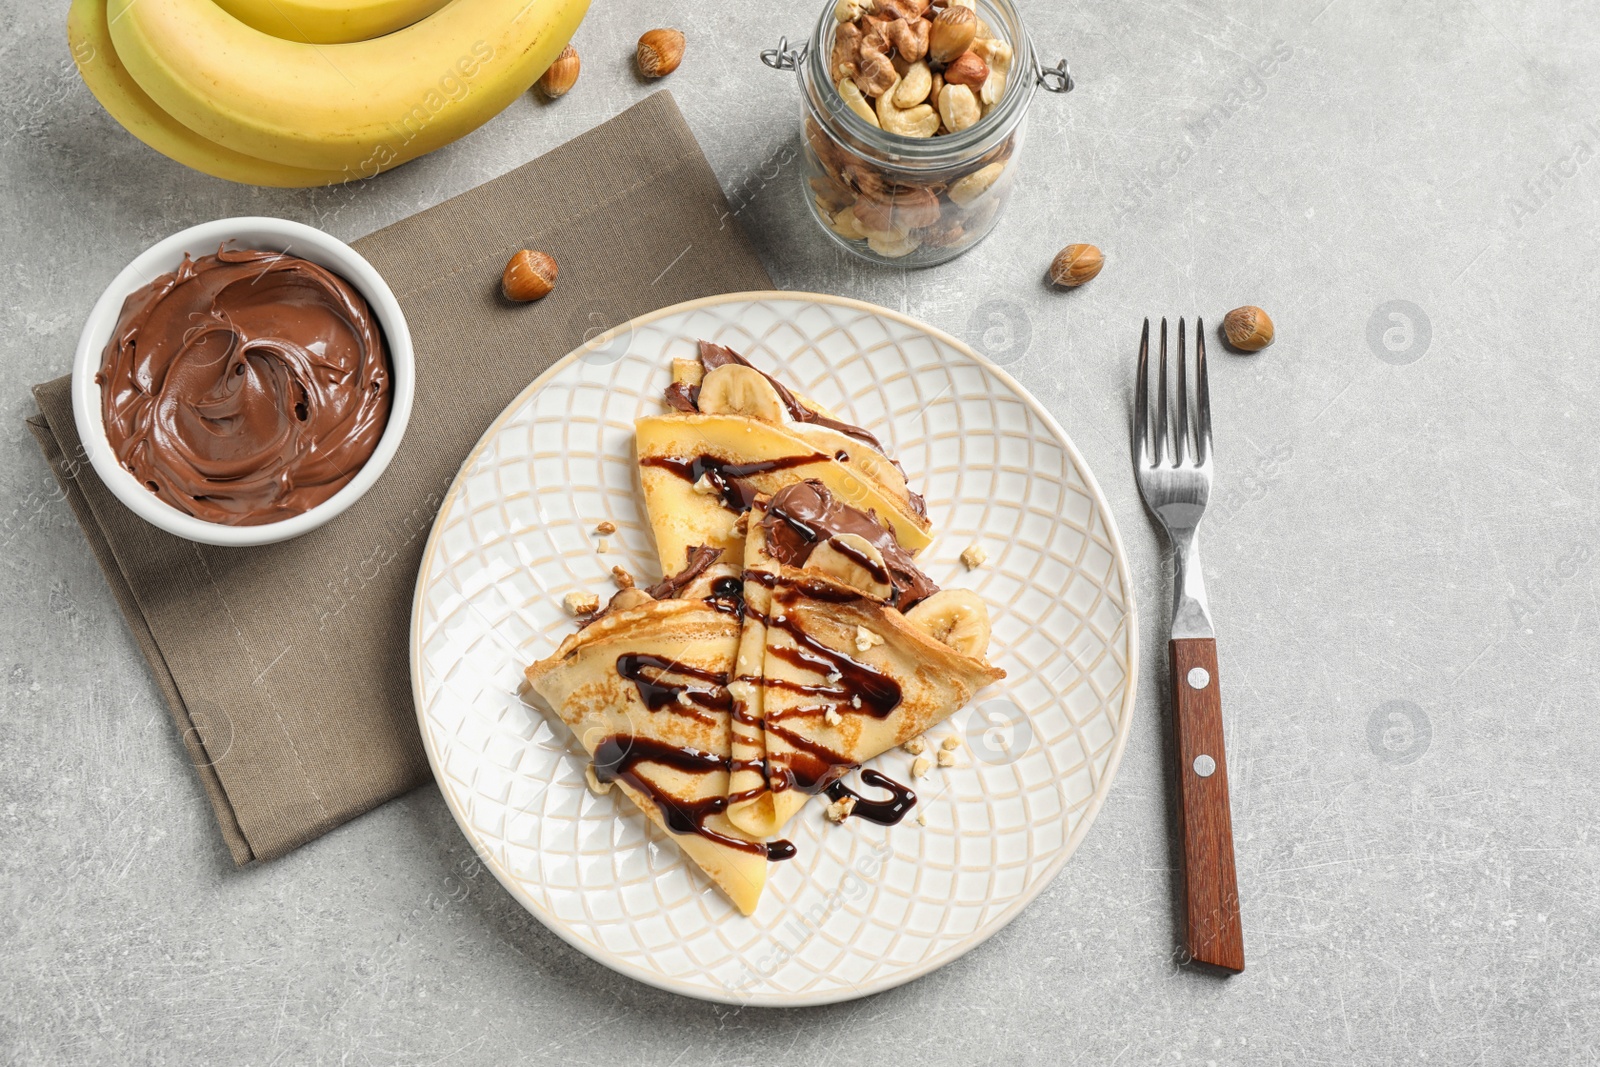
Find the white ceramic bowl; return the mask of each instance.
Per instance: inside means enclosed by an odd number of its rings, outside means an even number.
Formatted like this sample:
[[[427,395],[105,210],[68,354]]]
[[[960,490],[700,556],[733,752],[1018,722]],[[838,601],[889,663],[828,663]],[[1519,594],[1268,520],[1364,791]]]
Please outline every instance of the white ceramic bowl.
[[[397,450],[408,422],[414,396],[415,364],[409,331],[402,311],[388,285],[370,263],[343,241],[309,225],[268,217],[238,217],[199,224],[168,237],[142,253],[119,274],[96,303],[81,334],[74,361],[72,391],[77,428],[93,469],[118,499],[145,520],[170,533],[201,543],[223,546],[252,546],[287,540],[321,526],[351,506],[378,480]],[[178,267],[186,253],[195,258],[214,253],[225,240],[237,247],[279,251],[317,263],[347,280],[369,303],[380,325],[389,356],[393,393],[388,421],[371,458],[343,488],[325,502],[299,515],[263,525],[233,526],[198,519],[162,501],[117,462],[104,428],[100,386],[93,380],[127,295]]]

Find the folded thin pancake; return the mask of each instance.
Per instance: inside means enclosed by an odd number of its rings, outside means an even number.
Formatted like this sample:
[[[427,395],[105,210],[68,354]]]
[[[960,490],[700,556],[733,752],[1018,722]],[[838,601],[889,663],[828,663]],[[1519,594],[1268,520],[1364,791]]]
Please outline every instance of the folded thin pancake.
[[[695,599],[658,600],[605,614],[565,640],[552,656],[526,669],[527,684],[547,709],[559,717],[593,758],[595,777],[614,784],[694,861],[745,915],[753,912],[763,888],[769,856],[779,859],[793,851],[783,842],[766,845],[730,823],[725,813],[730,766],[729,699],[727,687],[740,639],[737,616],[712,602]]]
[[[743,577],[744,608],[733,678],[728,687],[732,700],[730,723],[732,768],[728,785],[728,818],[738,826],[746,817],[741,814],[747,809],[757,809],[748,818],[752,825],[762,825],[771,820],[761,814],[763,804],[770,806],[763,721],[764,689],[762,685],[766,648],[766,616],[770,608],[770,579],[775,579],[779,570],[767,553],[763,525],[769,497],[758,497],[748,518]]]
[[[838,495],[885,518],[910,552],[929,544],[931,527],[922,498],[907,487],[904,474],[871,433],[836,419],[825,409],[756,369],[731,350],[701,341],[701,361],[675,361],[675,380],[665,393],[670,413],[636,421],[641,483],[663,570],[675,570],[688,546],[707,545],[727,550],[726,560],[742,557],[742,535],[735,525],[757,494],[772,494],[791,482],[807,478],[821,479]]]
[[[933,637],[920,621],[910,621],[890,600],[912,609],[942,595],[893,543],[859,524],[852,543],[840,521],[871,522],[870,517],[828,498],[825,486],[803,482],[782,491],[749,523],[745,578],[745,617],[736,672],[734,751],[742,767],[730,781],[729,820],[747,832],[764,837],[779,830],[809,799],[864,762],[925,732],[963,706],[978,688],[1004,676],[1004,672]],[[882,547],[876,552],[859,551],[862,568],[846,582],[817,568],[824,544],[835,552],[829,563],[851,558],[833,546],[859,548],[862,542]],[[753,777],[755,747],[748,737],[750,719],[760,720],[764,784]],[[759,675],[751,670],[756,643],[763,647]],[[879,596],[860,587],[876,584]],[[784,542],[797,538],[806,550]]]

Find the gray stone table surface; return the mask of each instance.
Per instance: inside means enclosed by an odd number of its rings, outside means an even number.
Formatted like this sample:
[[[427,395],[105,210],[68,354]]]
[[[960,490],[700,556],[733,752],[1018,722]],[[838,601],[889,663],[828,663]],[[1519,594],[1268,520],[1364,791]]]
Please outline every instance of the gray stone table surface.
[[[1568,1064],[1600,1061],[1600,839],[1596,552],[1600,278],[1600,23],[1591,5],[1550,0],[1313,0],[1099,4],[1021,0],[1042,53],[1071,57],[1078,90],[1035,100],[1018,192],[993,237],[961,260],[921,273],[869,268],[814,233],[798,178],[796,85],[757,62],[758,50],[807,32],[812,6],[598,2],[577,37],[585,72],[575,92],[552,106],[525,97],[474,135],[360,190],[272,191],[235,186],[182,170],[119,131],[78,81],[64,42],[64,1],[1,3],[0,351],[0,1061],[24,1063],[676,1064],[835,1063]],[[1144,605],[1142,692],[1129,746],[1105,810],[1068,867],[1008,928],[968,956],[913,984],[864,1001],[808,1011],[735,1010],[678,999],[614,974],[560,943],[475,865],[436,788],[423,788],[272,864],[236,871],[132,639],[27,430],[31,384],[67,371],[77,331],[99,291],[136,252],[180,226],[254,212],[301,219],[351,239],[504,172],[614,114],[651,91],[629,69],[634,38],[657,24],[684,28],[690,51],[671,88],[780,287],[848,294],[906,312],[991,351],[1056,414],[1113,500]],[[1269,308],[1280,339],[1255,357],[1212,351],[1219,490],[1206,532],[1207,572],[1219,627],[1250,970],[1226,982],[1178,965],[1168,722],[1162,705],[1166,556],[1129,476],[1126,430],[1138,323],[1144,315],[1220,315],[1241,303]],[[1054,293],[1041,280],[1055,250],[1081,240],[1106,250],[1105,272],[1085,289]]]

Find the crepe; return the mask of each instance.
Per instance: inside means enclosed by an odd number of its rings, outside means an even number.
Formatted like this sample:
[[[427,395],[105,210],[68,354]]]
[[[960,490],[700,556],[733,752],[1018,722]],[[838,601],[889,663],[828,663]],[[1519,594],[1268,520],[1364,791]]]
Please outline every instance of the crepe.
[[[871,433],[838,420],[820,406],[757,370],[732,351],[703,341],[699,361],[674,361],[674,381],[665,394],[671,413],[636,420],[636,443],[644,501],[664,571],[676,570],[690,546],[705,545],[725,549],[725,561],[742,558],[742,532],[736,525],[757,495],[773,493],[801,479],[818,479],[843,498],[883,517],[909,551],[918,551],[930,542],[931,526],[921,497],[908,489],[903,473]]]
[[[738,617],[702,599],[646,600],[637,606],[609,611],[565,639],[556,653],[526,668],[527,684],[539,703],[565,723],[593,760],[592,773],[600,783],[611,781],[638,809],[669,834],[678,846],[746,916],[754,911],[765,883],[769,846],[731,824],[725,814],[730,765],[729,698],[726,688],[739,642]]]
[[[810,482],[791,485],[768,501],[758,500],[748,522],[745,562],[745,610],[735,671],[732,752],[736,769],[730,779],[728,817],[735,826],[758,836],[775,834],[805,803],[859,765],[925,732],[967,703],[978,688],[1005,675],[983,659],[989,636],[987,609],[966,590],[938,590],[875,518],[832,497],[825,484]]]

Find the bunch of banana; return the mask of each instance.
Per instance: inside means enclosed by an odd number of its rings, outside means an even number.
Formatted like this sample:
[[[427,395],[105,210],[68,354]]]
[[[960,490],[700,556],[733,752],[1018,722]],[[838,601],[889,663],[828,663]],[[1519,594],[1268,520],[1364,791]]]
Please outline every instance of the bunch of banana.
[[[253,185],[307,187],[371,177],[470,133],[528,90],[565,47],[587,11],[589,0],[73,0],[68,17],[69,40],[80,75],[108,112],[135,137],[180,163],[220,178]]]

